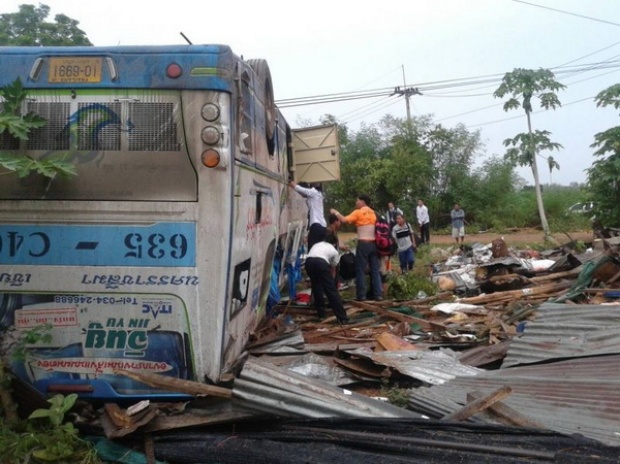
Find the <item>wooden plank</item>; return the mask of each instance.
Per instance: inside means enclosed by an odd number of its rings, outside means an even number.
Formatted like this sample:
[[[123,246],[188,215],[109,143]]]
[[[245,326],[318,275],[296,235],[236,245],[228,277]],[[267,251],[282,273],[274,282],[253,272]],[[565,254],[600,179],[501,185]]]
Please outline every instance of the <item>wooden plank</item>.
[[[549,294],[562,291],[572,286],[573,282],[560,282],[521,289],[501,292],[497,292],[490,294],[484,294],[473,297],[459,299],[457,302],[471,304],[484,304],[491,303],[503,300],[518,300],[518,299]]]
[[[501,402],[494,403],[487,408],[487,412],[497,419],[499,421],[507,425],[517,426],[529,428],[547,428],[539,423],[530,419],[519,413],[514,409]],[[467,402],[482,399],[484,396],[482,392],[476,391],[467,394]]]
[[[442,420],[458,421],[462,421],[484,410],[507,397],[512,393],[512,388],[508,386],[504,386],[495,391],[491,394],[467,403],[463,408],[451,414],[444,416]]]
[[[160,388],[165,390],[183,393],[196,396],[203,395],[209,395],[224,398],[232,398],[232,390],[226,388],[209,385],[203,383],[166,376],[158,374],[129,372],[125,370],[115,369],[114,373],[118,375],[123,375],[146,384],[155,388]]]
[[[424,331],[430,332],[435,331],[445,331],[446,327],[442,324],[437,323],[413,316],[403,314],[390,310],[385,309],[375,305],[365,302],[353,301],[351,304],[368,310],[387,317],[391,318],[400,322],[404,322],[410,324],[416,323],[420,325]]]
[[[408,342],[402,338],[388,332],[384,332],[375,337],[378,344],[376,351],[407,351],[420,349],[417,346]]]

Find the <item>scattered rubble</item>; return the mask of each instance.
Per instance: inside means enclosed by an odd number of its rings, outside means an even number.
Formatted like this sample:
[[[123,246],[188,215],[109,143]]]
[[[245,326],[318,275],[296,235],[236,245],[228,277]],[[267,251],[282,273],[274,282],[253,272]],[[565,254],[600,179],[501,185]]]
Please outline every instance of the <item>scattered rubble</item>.
[[[229,388],[167,379],[157,374],[139,379],[144,383],[197,398],[178,409],[165,404],[143,404],[132,411],[110,403],[101,412],[100,426],[108,439],[199,425],[233,423],[268,417],[283,419],[388,418],[430,424],[463,422],[463,426],[515,427],[515,434],[538,433],[581,434],[595,444],[620,446],[620,317],[620,260],[617,252],[620,239],[611,238],[579,255],[567,245],[544,252],[509,250],[501,238],[488,245],[476,244],[456,252],[432,251],[437,260],[429,277],[443,290],[436,295],[405,301],[347,301],[345,307],[352,324],[341,327],[333,316],[319,321],[309,305],[286,302],[276,308],[276,317],[265,322],[247,347],[246,357]],[[407,389],[407,409],[377,400],[393,384]],[[600,462],[611,462],[599,452]]]

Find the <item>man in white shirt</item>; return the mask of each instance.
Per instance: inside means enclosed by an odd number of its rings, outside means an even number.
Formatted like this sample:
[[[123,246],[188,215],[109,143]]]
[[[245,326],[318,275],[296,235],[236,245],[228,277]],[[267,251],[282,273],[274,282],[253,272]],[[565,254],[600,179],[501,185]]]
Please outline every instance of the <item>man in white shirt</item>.
[[[336,286],[335,275],[335,269],[339,262],[340,256],[338,250],[330,243],[324,241],[320,241],[313,246],[306,257],[305,265],[305,269],[311,281],[311,289],[314,301],[314,305],[320,320],[326,317],[324,297],[327,297],[329,305],[338,319],[339,323],[344,324],[349,322]]]
[[[424,203],[423,200],[419,199],[417,204],[416,211],[416,215],[419,226],[420,234],[420,242],[421,244],[430,242],[430,219],[428,209]]]
[[[315,243],[322,241],[325,237],[327,224],[324,215],[324,198],[320,184],[313,184],[308,188],[300,186],[296,182],[292,181],[288,185],[301,195],[306,198],[306,202],[308,209],[308,225],[309,229],[308,236],[308,251],[312,248]]]

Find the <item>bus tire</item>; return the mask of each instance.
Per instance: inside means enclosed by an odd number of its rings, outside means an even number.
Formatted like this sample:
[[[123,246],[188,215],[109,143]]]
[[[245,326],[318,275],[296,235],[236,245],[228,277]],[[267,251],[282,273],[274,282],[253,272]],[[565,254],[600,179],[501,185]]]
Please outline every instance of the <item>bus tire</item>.
[[[272,79],[269,67],[266,60],[262,59],[251,59],[247,61],[256,74],[263,87],[263,91],[260,96],[264,106],[265,114],[265,121],[266,137],[269,145],[270,145],[269,141],[274,139],[276,127],[276,108],[274,98]]]

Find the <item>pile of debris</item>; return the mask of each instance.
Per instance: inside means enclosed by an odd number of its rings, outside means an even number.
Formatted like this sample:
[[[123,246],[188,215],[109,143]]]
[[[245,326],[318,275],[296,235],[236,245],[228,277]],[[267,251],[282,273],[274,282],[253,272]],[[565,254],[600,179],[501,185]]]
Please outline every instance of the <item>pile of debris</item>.
[[[146,383],[198,398],[182,406],[144,404],[131,410],[107,404],[102,417],[106,437],[111,438],[200,425],[239,424],[266,419],[273,427],[273,419],[293,421],[310,419],[320,421],[348,418],[398,421],[403,427],[443,427],[458,423],[461,431],[479,427],[504,433],[511,429],[515,436],[527,436],[539,446],[545,437],[584,440],[573,446],[597,450],[574,460],[558,459],[560,446],[519,461],[609,462],[604,446],[620,446],[620,379],[615,366],[620,366],[620,265],[617,238],[601,243],[605,246],[577,254],[567,245],[547,252],[510,251],[501,240],[444,256],[433,267],[431,277],[443,291],[435,295],[406,301],[347,301],[345,307],[352,325],[340,326],[334,317],[318,321],[313,310],[290,301],[278,305],[276,315],[255,333],[231,388],[217,387],[156,376],[138,379]],[[490,456],[507,455],[496,448],[473,451],[471,463]],[[396,406],[387,401],[395,389],[404,394],[404,405]],[[339,429],[342,440],[363,439],[356,431]],[[327,433],[323,421],[318,428],[304,428],[308,434]],[[460,455],[476,447],[459,440]],[[162,438],[161,446],[174,454]],[[298,423],[294,436],[300,441]],[[427,443],[437,450],[443,445]],[[401,448],[406,445],[391,437]],[[280,437],[288,435],[279,429]]]

